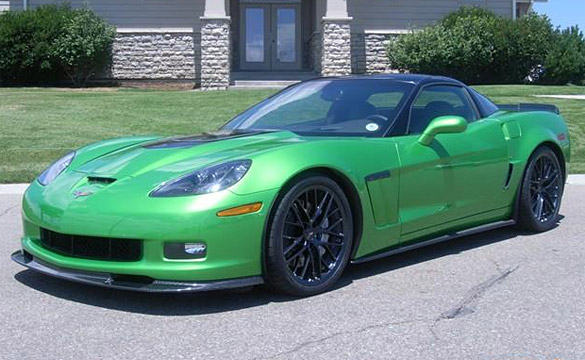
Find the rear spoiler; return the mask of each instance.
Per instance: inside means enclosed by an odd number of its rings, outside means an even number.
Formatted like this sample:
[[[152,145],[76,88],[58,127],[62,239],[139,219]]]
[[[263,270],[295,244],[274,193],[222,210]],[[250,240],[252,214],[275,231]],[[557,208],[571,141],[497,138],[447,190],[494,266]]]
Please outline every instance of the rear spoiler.
[[[519,112],[529,112],[540,111],[551,112],[556,114],[560,114],[560,111],[558,107],[554,105],[542,104],[518,103],[520,104],[510,105],[507,104],[503,105],[497,105],[499,109],[504,111]]]

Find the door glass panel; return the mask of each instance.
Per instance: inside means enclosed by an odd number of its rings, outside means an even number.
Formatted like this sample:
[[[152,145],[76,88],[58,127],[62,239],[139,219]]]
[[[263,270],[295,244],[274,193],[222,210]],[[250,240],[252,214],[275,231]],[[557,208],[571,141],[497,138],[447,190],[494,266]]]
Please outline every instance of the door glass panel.
[[[246,8],[245,11],[246,34],[245,45],[245,56],[246,62],[264,62],[265,47],[264,38],[265,25],[264,22],[264,8]]]
[[[296,9],[290,8],[278,8],[277,13],[277,58],[279,62],[288,63],[294,63],[296,60]]]
[[[442,116],[446,116],[450,115],[463,117],[469,122],[475,121],[477,117],[469,99],[463,87],[438,85],[425,88],[418,96],[411,109],[409,134],[421,134],[433,119]]]

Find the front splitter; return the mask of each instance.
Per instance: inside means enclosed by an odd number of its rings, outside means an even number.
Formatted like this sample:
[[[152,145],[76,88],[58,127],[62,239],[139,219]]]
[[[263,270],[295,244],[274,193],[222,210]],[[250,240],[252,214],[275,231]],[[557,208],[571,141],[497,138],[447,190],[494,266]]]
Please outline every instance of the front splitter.
[[[17,263],[37,272],[54,277],[75,282],[109,288],[133,291],[153,293],[169,293],[198,292],[231,289],[260,285],[264,282],[262,277],[258,276],[235,279],[223,280],[204,282],[191,282],[160,280],[132,281],[132,276],[128,276],[97,272],[90,272],[58,267],[47,263],[21,250],[11,254],[11,259]]]

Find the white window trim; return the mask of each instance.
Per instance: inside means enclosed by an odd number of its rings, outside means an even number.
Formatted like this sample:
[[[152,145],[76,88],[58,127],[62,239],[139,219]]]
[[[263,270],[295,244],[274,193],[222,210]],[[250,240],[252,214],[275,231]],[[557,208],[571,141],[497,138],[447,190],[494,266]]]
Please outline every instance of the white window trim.
[[[187,34],[196,33],[194,28],[123,28],[117,27],[117,33],[123,34],[134,33],[138,34],[142,33],[149,34],[154,34],[177,33],[185,33]]]
[[[520,3],[528,3],[533,4],[536,2],[545,3],[549,1],[547,0],[512,0],[513,4],[513,18],[515,21],[518,17],[517,10],[517,4]]]
[[[401,29],[382,29],[378,30],[372,29],[363,30],[365,34],[373,34],[394,35],[398,35],[407,34],[411,33],[417,30]]]
[[[512,6],[513,20],[517,20],[518,16],[517,11],[517,3],[520,1],[516,0],[512,0],[513,5]]]

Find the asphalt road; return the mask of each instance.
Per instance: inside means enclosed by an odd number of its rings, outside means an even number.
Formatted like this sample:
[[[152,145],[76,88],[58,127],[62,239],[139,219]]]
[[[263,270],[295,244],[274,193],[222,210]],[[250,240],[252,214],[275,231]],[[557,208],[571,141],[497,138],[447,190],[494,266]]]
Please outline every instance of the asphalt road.
[[[548,233],[536,235],[521,234],[513,229],[503,229],[461,239],[405,254],[349,268],[337,289],[322,295],[306,299],[290,299],[259,289],[241,293],[233,292],[181,295],[149,295],[104,289],[70,283],[33,273],[11,262],[8,257],[17,247],[21,230],[19,196],[0,194],[0,359],[265,359],[500,359],[585,359],[585,241],[583,226],[585,222],[585,186],[568,185],[560,225]]]

